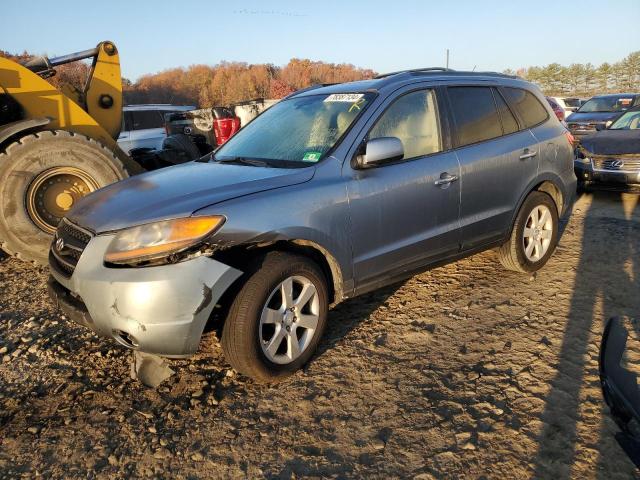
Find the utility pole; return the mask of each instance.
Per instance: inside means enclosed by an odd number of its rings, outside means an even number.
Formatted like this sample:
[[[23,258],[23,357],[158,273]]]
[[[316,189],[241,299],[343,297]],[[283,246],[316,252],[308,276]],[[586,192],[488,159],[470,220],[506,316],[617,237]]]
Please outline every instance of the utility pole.
[[[449,49],[446,49],[446,67],[448,70],[449,66]]]

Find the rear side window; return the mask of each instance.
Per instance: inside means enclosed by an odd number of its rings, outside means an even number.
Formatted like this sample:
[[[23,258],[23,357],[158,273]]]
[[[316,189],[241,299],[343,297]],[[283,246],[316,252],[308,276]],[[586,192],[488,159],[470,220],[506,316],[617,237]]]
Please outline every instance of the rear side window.
[[[518,125],[516,120],[513,114],[505,101],[497,90],[493,89],[494,96],[496,101],[497,108],[500,115],[505,136],[506,135],[518,131]]]
[[[441,144],[438,123],[435,96],[432,90],[423,90],[406,94],[397,99],[381,116],[369,134],[369,139],[384,137],[398,137],[403,144],[405,160],[434,153],[441,151]]]
[[[457,128],[458,146],[463,146],[502,136],[502,127],[490,87],[449,87],[448,91],[455,123]]]
[[[151,110],[147,110],[145,111],[132,111],[132,130],[137,130],[157,128],[162,128],[164,125],[164,121],[163,117],[159,111]]]
[[[548,119],[548,113],[546,109],[533,94],[523,89],[517,88],[505,87],[504,91],[509,102],[512,105],[517,109],[526,127],[530,128],[543,122]]]

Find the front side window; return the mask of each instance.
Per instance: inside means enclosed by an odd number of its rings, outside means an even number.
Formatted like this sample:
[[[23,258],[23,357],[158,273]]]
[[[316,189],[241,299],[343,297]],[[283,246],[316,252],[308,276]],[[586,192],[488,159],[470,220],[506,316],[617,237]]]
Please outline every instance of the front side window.
[[[640,129],[640,109],[635,109],[625,113],[616,120],[608,129],[615,130],[636,130]]]
[[[509,87],[505,87],[504,91],[508,100],[511,105],[515,106],[526,127],[529,128],[533,127],[545,121],[549,116],[547,110],[533,94],[523,89]]]
[[[249,160],[261,162],[274,167],[302,167],[320,161],[329,150],[333,148],[347,130],[372,101],[375,93],[360,93],[323,94],[294,97],[279,102],[254,119],[215,152],[214,160],[223,162]]]
[[[404,158],[408,159],[423,156],[441,151],[441,141],[439,129],[435,95],[432,90],[422,90],[406,94],[397,99],[381,116],[369,134],[369,140],[384,137],[396,137],[402,142],[404,150]]]
[[[492,93],[489,87],[474,87],[449,87],[448,89],[453,115],[457,129],[458,146],[463,146],[502,136],[502,128]]]
[[[604,112],[617,112],[625,111],[633,106],[634,97],[626,96],[608,96],[606,97],[592,98],[585,103],[577,112],[583,113]]]

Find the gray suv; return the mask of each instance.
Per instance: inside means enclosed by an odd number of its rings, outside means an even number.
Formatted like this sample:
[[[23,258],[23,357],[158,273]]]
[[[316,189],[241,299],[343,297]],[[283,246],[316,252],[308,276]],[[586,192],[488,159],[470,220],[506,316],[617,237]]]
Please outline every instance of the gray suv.
[[[569,215],[576,187],[571,145],[566,132],[535,85],[501,74],[427,69],[394,73],[366,81],[311,88],[294,93],[261,114],[216,151],[194,162],[135,176],[84,197],[61,223],[50,251],[50,294],[70,318],[129,348],[170,357],[186,357],[197,351],[204,328],[220,317],[222,344],[228,362],[237,370],[260,381],[272,381],[294,372],[312,357],[326,324],[330,305],[398,281],[428,268],[495,247],[505,268],[522,272],[535,272],[547,262],[559,239],[559,219]]]

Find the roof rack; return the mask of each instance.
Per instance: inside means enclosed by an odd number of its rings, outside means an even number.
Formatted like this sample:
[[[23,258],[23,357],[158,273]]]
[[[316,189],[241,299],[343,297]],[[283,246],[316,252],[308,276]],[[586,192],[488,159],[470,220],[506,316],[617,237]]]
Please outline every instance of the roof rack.
[[[459,76],[492,76],[510,78],[518,78],[517,76],[505,74],[497,72],[485,71],[459,71],[442,67],[430,67],[426,68],[408,69],[379,75],[374,78],[381,79],[396,75],[403,74],[417,75],[439,73],[453,74]]]
[[[455,70],[443,67],[426,67],[424,68],[410,69],[391,72],[377,75],[374,79],[380,79],[388,77],[394,75],[404,73],[409,73],[432,72],[454,72]]]

